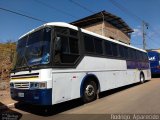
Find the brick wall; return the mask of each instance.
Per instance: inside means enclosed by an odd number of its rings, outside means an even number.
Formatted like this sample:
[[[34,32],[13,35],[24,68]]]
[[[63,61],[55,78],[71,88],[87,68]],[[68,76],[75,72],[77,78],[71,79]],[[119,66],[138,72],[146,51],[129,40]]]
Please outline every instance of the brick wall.
[[[157,50],[151,50],[154,51],[159,52],[160,54],[160,49],[155,49]]]
[[[86,30],[94,32],[101,35],[103,34],[104,36],[117,40],[125,43],[130,44],[130,38],[121,31],[115,27],[110,24],[106,22],[104,22],[104,25],[102,22],[98,22],[98,23],[93,24],[89,26],[84,27],[85,30],[86,28]],[[103,28],[103,33],[102,31]]]

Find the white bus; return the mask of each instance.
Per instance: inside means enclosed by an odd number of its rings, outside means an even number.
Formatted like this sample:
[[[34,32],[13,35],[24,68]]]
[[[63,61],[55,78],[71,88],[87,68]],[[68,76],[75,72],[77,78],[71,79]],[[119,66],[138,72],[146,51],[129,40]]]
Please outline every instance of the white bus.
[[[13,69],[11,75],[10,87],[11,91],[11,96],[14,100],[27,102],[32,104],[43,105],[52,105],[66,101],[78,98],[82,98],[83,102],[90,102],[96,99],[98,94],[101,92],[112,89],[135,83],[140,82],[142,83],[146,80],[152,79],[151,78],[150,68],[148,58],[146,51],[131,46],[111,39],[88,31],[74,26],[66,23],[56,22],[52,22],[43,25],[37,28],[32,30],[21,37],[20,38],[17,43],[16,56],[16,61]]]

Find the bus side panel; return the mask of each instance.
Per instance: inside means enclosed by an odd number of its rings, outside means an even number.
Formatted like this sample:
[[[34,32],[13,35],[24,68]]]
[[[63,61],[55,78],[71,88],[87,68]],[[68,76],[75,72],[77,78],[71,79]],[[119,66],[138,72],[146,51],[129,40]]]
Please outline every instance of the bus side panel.
[[[83,69],[84,71],[88,71],[88,74],[93,74],[98,78],[100,85],[100,91],[103,91],[115,88],[118,86],[124,86],[122,85],[126,84],[127,79],[126,78],[126,68],[127,70],[126,61],[124,60],[113,59],[107,58],[93,57],[89,56],[85,56],[81,62],[77,69]]]
[[[150,69],[146,70],[143,70],[144,75],[145,79],[146,80],[150,80],[151,78],[151,73]]]
[[[116,87],[123,86],[125,82],[126,77],[122,77],[122,76],[127,74],[125,74],[126,72],[124,71],[106,71],[102,72],[93,72],[93,74],[95,74],[99,80],[100,82],[100,90],[101,92],[104,91],[116,88]]]
[[[53,73],[53,92],[52,90],[53,96],[53,101],[52,103],[54,104],[62,102],[68,100],[70,97],[71,89],[70,85],[71,87],[71,79],[69,79],[69,73],[62,73],[58,72],[60,73]]]
[[[80,91],[81,83],[86,74],[83,72],[74,72],[66,71],[65,73],[63,72],[53,73],[53,101],[52,103],[55,104],[59,103],[73,99],[79,98],[80,96]]]

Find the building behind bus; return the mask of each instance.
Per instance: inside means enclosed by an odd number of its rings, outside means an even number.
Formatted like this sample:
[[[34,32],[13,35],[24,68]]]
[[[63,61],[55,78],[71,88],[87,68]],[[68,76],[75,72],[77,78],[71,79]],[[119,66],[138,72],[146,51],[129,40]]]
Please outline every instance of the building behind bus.
[[[128,44],[130,44],[131,34],[133,32],[132,28],[129,27],[126,22],[119,17],[110,13],[109,13],[105,11],[102,11],[97,13],[81,19],[73,22],[70,24],[72,24],[79,27],[90,31],[110,38]]]

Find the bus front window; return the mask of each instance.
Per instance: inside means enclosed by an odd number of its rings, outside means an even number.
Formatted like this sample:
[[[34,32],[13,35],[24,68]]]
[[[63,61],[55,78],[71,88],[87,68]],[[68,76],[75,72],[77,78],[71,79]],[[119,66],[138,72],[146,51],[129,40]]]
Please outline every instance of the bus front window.
[[[15,68],[30,66],[42,65],[47,64],[50,62],[50,46],[51,34],[51,30],[50,28],[47,28],[40,30],[30,34],[29,35],[24,37],[18,41],[17,48],[17,58],[15,66]]]

